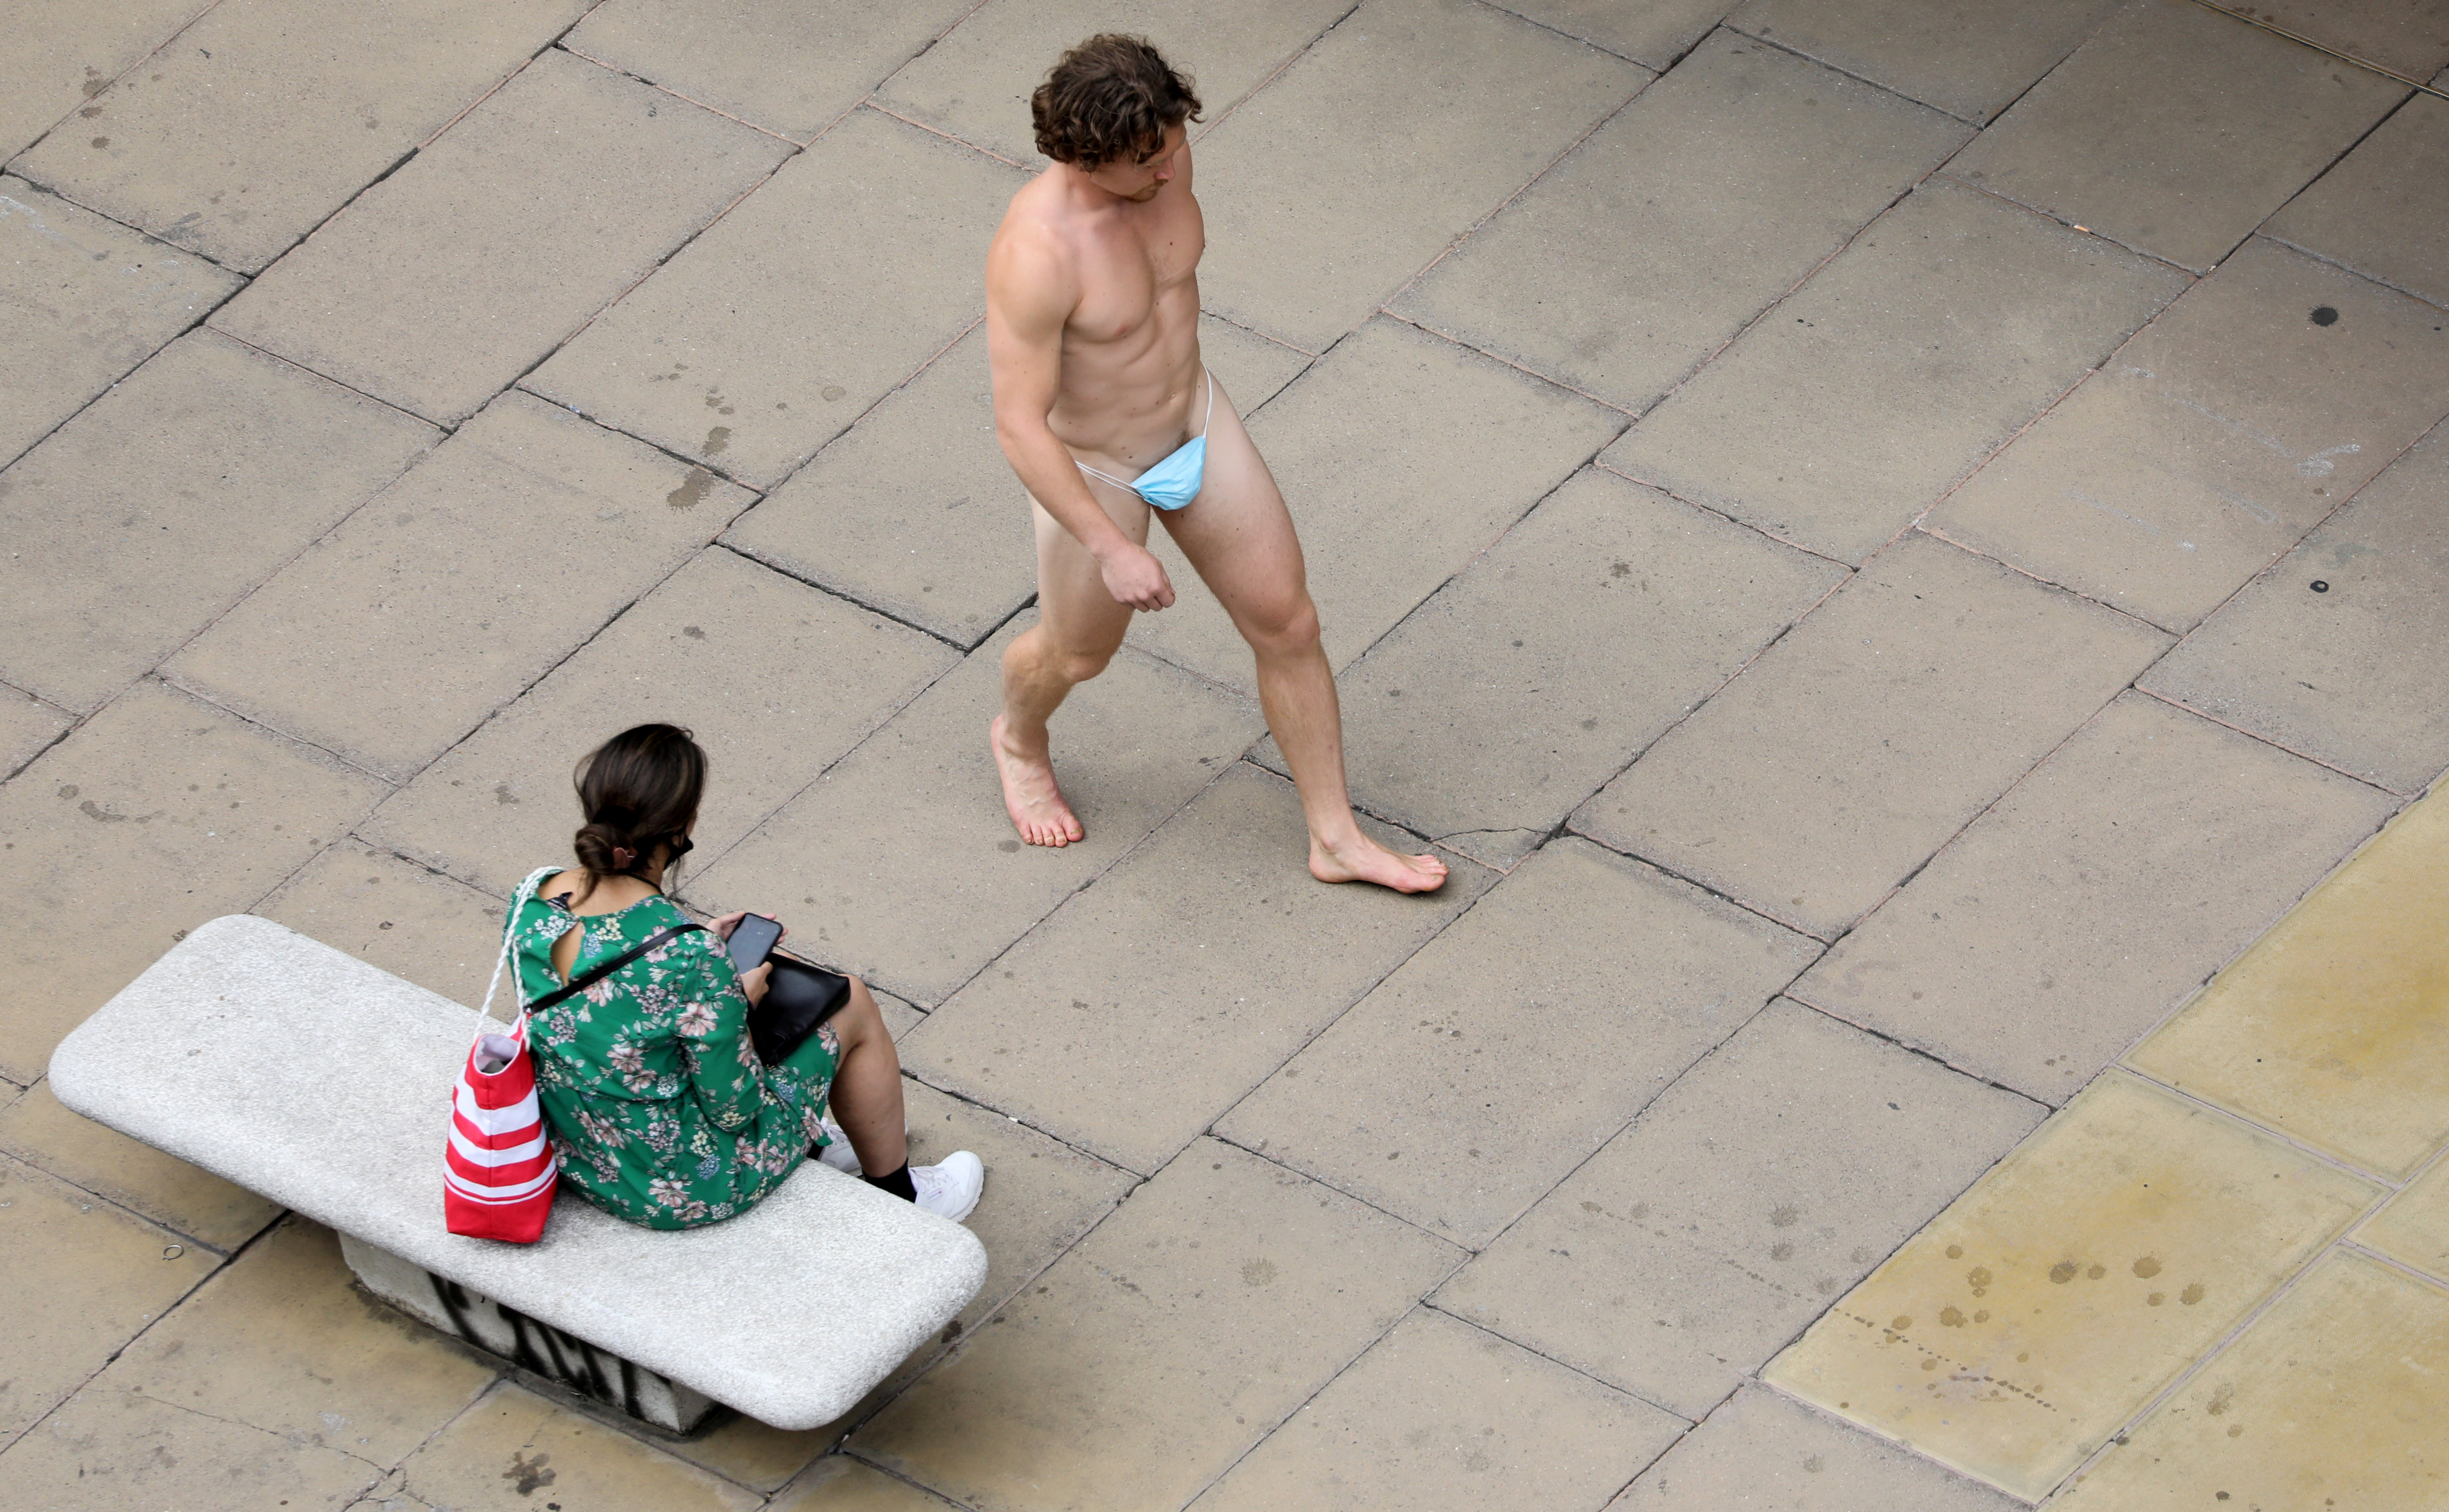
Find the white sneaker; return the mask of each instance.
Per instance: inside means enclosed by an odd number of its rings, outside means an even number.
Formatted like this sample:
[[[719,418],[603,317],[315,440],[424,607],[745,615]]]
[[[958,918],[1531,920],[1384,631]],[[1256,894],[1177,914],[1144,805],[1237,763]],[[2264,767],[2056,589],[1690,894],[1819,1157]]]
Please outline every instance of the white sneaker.
[[[820,1119],[820,1128],[827,1142],[817,1156],[821,1164],[855,1177],[862,1176],[862,1167],[842,1128],[828,1114]]]
[[[956,1151],[937,1165],[910,1168],[910,1174],[916,1195],[916,1205],[924,1211],[956,1221],[965,1220],[976,1207],[983,1186],[984,1169],[980,1158],[969,1151]]]

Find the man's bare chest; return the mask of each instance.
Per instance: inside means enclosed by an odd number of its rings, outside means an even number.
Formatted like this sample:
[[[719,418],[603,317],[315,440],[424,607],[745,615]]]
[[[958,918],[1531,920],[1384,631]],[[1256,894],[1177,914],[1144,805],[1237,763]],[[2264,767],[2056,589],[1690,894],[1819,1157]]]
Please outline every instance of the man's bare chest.
[[[1186,195],[1179,204],[1167,206],[1165,214],[1135,218],[1084,239],[1077,255],[1082,297],[1069,324],[1075,333],[1093,341],[1124,339],[1145,323],[1167,294],[1191,287],[1205,245],[1204,227],[1196,203]]]

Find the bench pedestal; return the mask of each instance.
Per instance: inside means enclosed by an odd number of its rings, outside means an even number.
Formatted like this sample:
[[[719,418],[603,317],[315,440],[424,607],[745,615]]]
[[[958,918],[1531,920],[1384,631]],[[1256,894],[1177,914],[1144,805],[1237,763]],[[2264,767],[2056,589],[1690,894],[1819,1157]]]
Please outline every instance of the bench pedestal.
[[[344,1258],[366,1289],[383,1301],[468,1344],[649,1425],[677,1434],[696,1428],[717,1404],[699,1392],[513,1310],[390,1253],[343,1234],[339,1237]]]

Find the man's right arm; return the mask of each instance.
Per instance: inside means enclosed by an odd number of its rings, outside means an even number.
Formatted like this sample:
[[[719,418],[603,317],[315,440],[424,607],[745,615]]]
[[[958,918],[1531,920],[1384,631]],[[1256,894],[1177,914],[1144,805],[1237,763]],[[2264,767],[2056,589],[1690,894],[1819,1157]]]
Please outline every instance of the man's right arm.
[[[998,442],[1029,492],[1098,561],[1109,593],[1137,611],[1170,607],[1175,594],[1162,565],[1150,552],[1126,535],[1092,496],[1071,454],[1047,423],[1060,382],[1063,329],[1077,297],[1072,281],[1052,250],[1025,237],[1001,236],[989,257],[987,327]]]

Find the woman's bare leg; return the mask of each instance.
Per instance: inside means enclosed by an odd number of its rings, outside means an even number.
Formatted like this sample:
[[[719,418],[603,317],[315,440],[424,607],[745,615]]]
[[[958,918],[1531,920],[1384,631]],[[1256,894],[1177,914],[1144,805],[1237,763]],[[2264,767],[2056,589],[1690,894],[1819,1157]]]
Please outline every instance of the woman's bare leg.
[[[897,1171],[907,1162],[906,1120],[897,1055],[876,1001],[862,982],[851,978],[849,1001],[831,1021],[841,1048],[829,1099],[831,1112],[845,1133],[865,1173],[879,1176]]]

